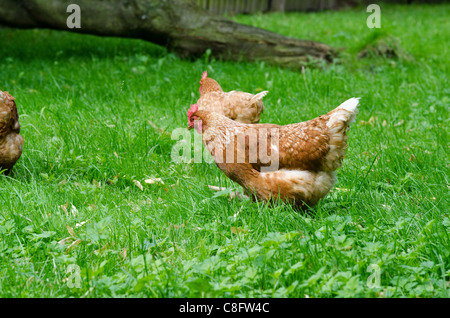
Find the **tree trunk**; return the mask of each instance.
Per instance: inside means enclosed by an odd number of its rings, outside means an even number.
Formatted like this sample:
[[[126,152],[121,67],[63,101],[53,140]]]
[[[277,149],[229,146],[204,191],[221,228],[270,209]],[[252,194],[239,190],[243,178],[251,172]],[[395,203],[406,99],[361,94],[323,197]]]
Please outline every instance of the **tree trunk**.
[[[106,0],[3,0],[0,9],[0,23],[8,26],[22,28],[46,28],[93,34],[97,35],[140,38],[167,47],[182,57],[199,57],[209,48],[212,56],[234,60],[244,59],[248,61],[265,61],[270,64],[297,68],[313,60],[322,60],[331,61],[335,54],[329,46],[318,42],[297,39],[284,36],[265,30],[233,22],[223,17],[211,14],[188,0]],[[71,12],[67,13],[67,6],[72,3],[77,3],[81,9],[81,28],[68,29],[67,20]]]

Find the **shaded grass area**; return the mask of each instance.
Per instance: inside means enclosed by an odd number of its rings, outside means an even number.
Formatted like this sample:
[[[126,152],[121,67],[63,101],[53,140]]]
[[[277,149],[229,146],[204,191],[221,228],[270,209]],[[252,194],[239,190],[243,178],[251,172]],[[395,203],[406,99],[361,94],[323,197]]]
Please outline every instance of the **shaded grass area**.
[[[290,36],[321,41],[336,47],[345,47],[338,62],[326,67],[299,71],[275,68],[262,63],[229,63],[205,57],[196,61],[181,60],[159,47],[137,40],[106,38],[43,30],[24,30],[0,29],[3,44],[0,48],[0,88],[16,97],[25,144],[24,154],[16,166],[12,178],[0,175],[0,296],[5,297],[253,297],[448,297],[450,268],[448,198],[448,110],[449,100],[448,75],[449,5],[434,6],[389,6],[382,9],[382,30],[371,30],[366,27],[364,8],[337,12],[274,14],[233,17],[237,21],[270,29]],[[186,126],[186,110],[198,97],[198,82],[204,69],[227,90],[237,89],[250,92],[268,90],[262,122],[283,124],[310,119],[329,111],[350,97],[361,97],[360,113],[349,133],[348,155],[338,174],[338,182],[333,190],[318,206],[303,215],[282,204],[274,206],[231,199],[208,189],[207,184],[236,188],[213,164],[176,164],[171,159],[171,151],[177,141],[170,137],[174,129]],[[381,40],[397,45],[401,52],[396,58],[369,54],[363,59],[357,59],[358,53]],[[380,284],[371,289],[376,269],[380,269]],[[153,178],[161,178],[163,182],[144,183]]]

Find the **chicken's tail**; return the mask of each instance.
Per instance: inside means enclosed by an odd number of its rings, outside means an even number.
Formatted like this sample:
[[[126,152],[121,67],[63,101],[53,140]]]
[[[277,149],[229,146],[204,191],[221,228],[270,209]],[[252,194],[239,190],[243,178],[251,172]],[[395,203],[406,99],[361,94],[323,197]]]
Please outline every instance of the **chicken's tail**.
[[[325,160],[325,169],[331,171],[335,170],[341,166],[342,159],[344,158],[347,145],[347,137],[346,132],[349,128],[350,124],[354,122],[358,112],[359,98],[350,98],[328,114],[329,118],[327,124],[330,138],[329,143],[330,150]]]
[[[264,98],[268,93],[268,91],[263,91],[253,96],[250,101],[251,103],[252,104],[253,104],[258,101],[262,100],[263,96]]]
[[[330,117],[327,123],[329,129],[341,130],[343,128],[348,128],[350,124],[354,122],[358,113],[359,98],[351,98],[343,103],[335,109],[329,113]]]

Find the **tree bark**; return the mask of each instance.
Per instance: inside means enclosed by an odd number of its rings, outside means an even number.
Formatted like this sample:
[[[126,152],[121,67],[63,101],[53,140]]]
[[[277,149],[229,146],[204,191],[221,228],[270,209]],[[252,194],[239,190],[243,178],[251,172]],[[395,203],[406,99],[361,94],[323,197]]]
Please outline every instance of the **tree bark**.
[[[231,60],[264,61],[270,64],[298,68],[314,60],[322,60],[331,61],[335,55],[335,51],[327,45],[318,42],[296,39],[258,28],[237,23],[220,16],[214,15],[199,7],[189,0],[76,0],[3,0],[0,9],[0,23],[8,26],[22,28],[46,28],[85,33],[104,36],[139,38],[167,47],[182,57],[199,57],[209,48],[213,56]],[[71,13],[67,13],[67,6],[72,3],[77,3],[81,9],[81,28],[68,29],[66,20]]]

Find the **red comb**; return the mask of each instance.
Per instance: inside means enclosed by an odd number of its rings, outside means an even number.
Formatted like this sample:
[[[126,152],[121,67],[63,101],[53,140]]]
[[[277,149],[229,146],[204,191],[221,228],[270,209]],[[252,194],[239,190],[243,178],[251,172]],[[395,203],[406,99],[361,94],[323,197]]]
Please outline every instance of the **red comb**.
[[[188,111],[188,115],[190,115],[197,111],[198,110],[198,106],[197,104],[193,104],[192,106],[191,104],[191,107]]]
[[[198,109],[198,108],[197,104],[192,104],[190,108],[187,113],[188,121],[189,126],[193,125],[193,120],[191,118],[192,114],[196,112]]]
[[[204,71],[202,75],[202,79],[201,77],[202,80],[206,78],[207,78],[207,71]]]
[[[192,104],[189,110],[188,109],[187,115],[190,121],[190,118],[194,112],[195,113],[198,109],[198,108],[197,104],[193,104],[193,106]]]

